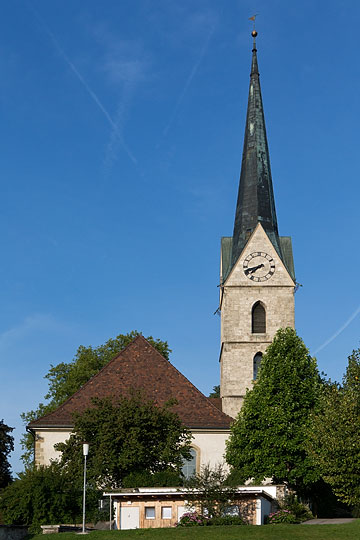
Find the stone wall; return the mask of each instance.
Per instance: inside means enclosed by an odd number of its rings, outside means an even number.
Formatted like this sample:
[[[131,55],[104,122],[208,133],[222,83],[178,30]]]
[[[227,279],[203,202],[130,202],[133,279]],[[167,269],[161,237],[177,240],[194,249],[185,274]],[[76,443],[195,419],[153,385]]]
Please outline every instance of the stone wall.
[[[278,328],[295,327],[294,310],[294,283],[282,261],[267,236],[262,227],[258,225],[243,252],[222,287],[221,304],[221,347],[220,370],[222,411],[235,418],[241,407],[247,389],[251,389],[253,384],[253,363],[256,353],[264,353],[272,341]],[[273,259],[275,267],[275,271],[269,279],[259,282],[250,279],[244,272],[244,260],[253,252],[265,253]],[[252,309],[257,302],[261,302],[266,314],[266,333],[252,333]]]

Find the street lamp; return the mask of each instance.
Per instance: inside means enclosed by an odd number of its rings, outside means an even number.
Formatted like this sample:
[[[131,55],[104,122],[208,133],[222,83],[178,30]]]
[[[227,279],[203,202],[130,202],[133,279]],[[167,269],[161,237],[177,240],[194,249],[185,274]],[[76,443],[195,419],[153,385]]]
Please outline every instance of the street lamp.
[[[84,465],[84,474],[83,495],[83,517],[82,534],[86,534],[85,529],[85,514],[86,494],[86,470],[87,458],[89,451],[89,444],[87,443],[83,443],[83,447]]]

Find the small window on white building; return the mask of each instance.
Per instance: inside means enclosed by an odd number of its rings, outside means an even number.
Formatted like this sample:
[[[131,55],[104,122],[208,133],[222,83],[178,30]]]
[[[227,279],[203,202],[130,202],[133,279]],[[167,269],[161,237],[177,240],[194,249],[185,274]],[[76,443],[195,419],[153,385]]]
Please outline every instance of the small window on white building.
[[[196,468],[197,452],[194,448],[190,448],[190,451],[191,457],[189,460],[185,461],[181,469],[182,473],[186,479],[188,479],[193,476],[196,472]]]
[[[172,508],[170,507],[162,507],[161,510],[161,515],[162,519],[171,519],[172,517]]]
[[[145,507],[145,519],[155,519],[155,507]]]

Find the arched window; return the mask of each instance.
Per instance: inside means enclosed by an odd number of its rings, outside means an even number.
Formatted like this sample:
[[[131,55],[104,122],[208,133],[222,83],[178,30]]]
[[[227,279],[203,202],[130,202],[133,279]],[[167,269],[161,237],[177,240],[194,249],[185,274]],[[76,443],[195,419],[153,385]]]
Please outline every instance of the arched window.
[[[197,452],[195,448],[191,447],[190,450],[191,458],[183,463],[182,470],[181,468],[182,473],[186,479],[188,479],[193,476],[196,472],[196,470]]]
[[[262,358],[262,354],[263,353],[259,352],[254,356],[253,363],[253,380],[255,380],[257,379],[258,373],[261,363]]]
[[[264,306],[260,302],[256,302],[253,307],[252,310],[252,333],[266,333],[266,314]]]

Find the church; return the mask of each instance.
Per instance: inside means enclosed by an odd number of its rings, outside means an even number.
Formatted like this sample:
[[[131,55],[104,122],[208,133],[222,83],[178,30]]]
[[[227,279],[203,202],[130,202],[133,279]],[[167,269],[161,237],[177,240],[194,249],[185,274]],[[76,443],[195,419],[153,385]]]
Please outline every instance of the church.
[[[256,43],[257,33],[254,29],[249,93],[239,189],[232,237],[221,238],[220,284],[221,339],[220,346],[220,398],[207,398],[182,374],[140,335],[81,388],[54,411],[30,423],[27,428],[34,436],[34,457],[36,465],[45,465],[58,456],[53,444],[67,440],[73,428],[72,412],[80,412],[91,406],[92,397],[106,397],[126,395],[130,388],[141,389],[146,397],[161,406],[172,397],[178,401],[174,409],[192,433],[192,459],[184,465],[184,474],[188,476],[201,469],[203,465],[213,466],[224,461],[225,442],[229,435],[231,423],[241,408],[247,388],[251,388],[257,376],[262,357],[279,327],[294,327],[294,305],[295,279],[291,237],[279,235],[278,230],[269,155],[259,77]]]

